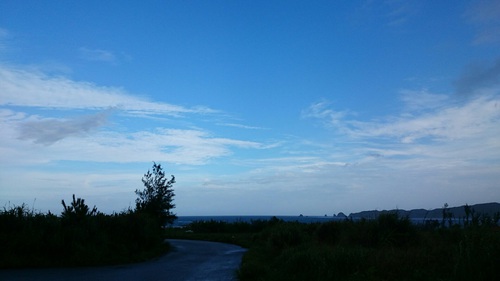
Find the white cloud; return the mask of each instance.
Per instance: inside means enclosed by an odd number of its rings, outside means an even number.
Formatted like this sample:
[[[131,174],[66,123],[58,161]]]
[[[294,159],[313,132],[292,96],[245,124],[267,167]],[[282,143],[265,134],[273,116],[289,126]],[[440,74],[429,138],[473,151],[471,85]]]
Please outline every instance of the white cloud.
[[[232,148],[255,149],[266,149],[261,143],[211,136],[207,131],[187,129],[164,129],[160,128],[152,131],[123,132],[103,131],[97,131],[91,134],[82,134],[100,125],[105,119],[106,112],[73,120],[41,119],[26,114],[7,110],[1,111],[0,127],[4,136],[0,142],[0,147],[3,151],[0,159],[3,164],[10,165],[18,163],[42,163],[64,161],[112,162],[119,163],[148,162],[154,160],[169,163],[189,165],[198,165],[205,164],[210,160],[232,154]],[[35,144],[51,145],[41,147]],[[33,140],[35,145],[28,141],[22,140]],[[68,136],[79,136],[70,138]]]
[[[188,165],[190,170],[179,183],[179,207],[200,213],[194,201],[204,202],[237,201],[239,206],[227,206],[228,210],[248,210],[255,215],[255,199],[270,204],[266,211],[275,208],[281,212],[312,212],[319,209],[349,212],[378,207],[372,202],[381,202],[386,208],[390,203],[404,208],[419,207],[436,207],[445,202],[463,204],[457,193],[477,194],[495,194],[491,188],[492,182],[499,182],[500,134],[500,102],[498,89],[492,87],[477,89],[477,94],[466,100],[427,91],[402,91],[403,110],[399,114],[373,120],[356,120],[356,114],[348,110],[335,110],[328,101],[316,102],[302,112],[302,117],[319,119],[329,128],[337,129],[336,136],[321,143],[304,141],[300,136],[290,141],[279,141],[280,155],[254,155],[255,159],[226,158],[241,149],[258,150],[276,148],[276,144],[268,145],[257,142],[217,136],[206,130],[189,127],[163,128],[166,123],[152,122],[155,126],[134,129],[112,115],[107,116],[109,108],[119,108],[128,119],[138,117],[160,118],[164,115],[173,116],[214,113],[210,108],[198,107],[187,108],[163,103],[155,103],[131,95],[120,89],[100,87],[94,85],[23,69],[0,67],[0,132],[0,159],[2,184],[14,186],[0,190],[2,198],[22,197],[21,202],[28,202],[35,194],[57,203],[61,201],[58,194],[69,197],[73,191],[100,207],[114,199],[111,210],[123,209],[133,197],[133,190],[140,185],[141,171],[132,174],[107,170],[97,173],[43,172],[44,167],[59,165],[61,161],[89,163],[117,163],[121,165],[155,161],[171,165]],[[35,115],[30,112],[31,108],[64,111],[92,109],[98,113],[70,118],[58,118]],[[240,172],[228,171],[226,175],[220,174],[224,168],[232,169],[233,164],[241,167]],[[254,129],[260,128],[230,123],[220,123],[227,126]],[[16,167],[32,169],[25,179]],[[26,184],[24,193],[15,191],[15,184]],[[54,113],[48,110],[38,110],[37,114]],[[215,203],[206,210],[219,210]],[[219,175],[205,170],[219,169]],[[17,106],[29,107],[24,113]],[[198,165],[203,165],[203,173],[198,170]],[[215,194],[221,187],[225,192]]]
[[[80,57],[83,59],[93,61],[98,61],[112,63],[116,62],[117,59],[113,52],[105,50],[97,49],[91,49],[84,47],[80,47],[82,48],[79,48]]]
[[[217,125],[232,127],[244,129],[257,130],[265,130],[266,128],[255,126],[250,126],[241,124],[233,123],[220,123]]]
[[[265,149],[268,147],[256,142],[214,136],[202,129],[183,129],[181,124],[192,124],[187,118],[188,114],[211,114],[216,111],[206,107],[197,106],[190,108],[163,103],[152,102],[130,95],[119,89],[102,87],[88,83],[78,82],[62,77],[49,76],[37,71],[8,67],[0,65],[0,107],[0,127],[3,137],[0,141],[1,159],[3,164],[14,164],[53,163],[66,160],[71,161],[106,162],[122,163],[147,162],[154,160],[170,163],[189,165],[197,165],[206,164],[209,160],[233,154],[234,148],[251,149]],[[156,118],[166,116],[185,117],[176,123],[177,118],[166,123],[164,119],[154,121],[135,130],[126,123],[138,117]],[[28,107],[28,111],[36,108],[38,115],[19,111],[19,107]],[[82,111],[87,110],[99,112],[85,115],[78,114],[75,118],[74,110]],[[166,124],[182,129],[162,128],[153,128]],[[59,112],[63,112],[74,117],[61,118]],[[114,113],[118,113],[127,118],[114,118]]]
[[[301,116],[304,118],[315,118],[326,121],[326,124],[331,126],[340,127],[341,123],[342,123],[344,118],[348,115],[349,111],[337,111],[330,108],[331,103],[327,101],[320,101],[309,106],[307,109],[303,110]]]
[[[334,143],[330,149],[322,147],[323,154],[311,153],[316,156],[286,156],[278,158],[260,158],[245,162],[254,169],[235,175],[206,177],[203,182],[203,188],[213,189],[234,190],[246,196],[273,198],[274,204],[279,205],[285,202],[291,207],[281,206],[283,210],[307,213],[318,209],[349,212],[358,211],[374,208],[434,208],[440,206],[445,202],[456,205],[474,202],[479,203],[499,195],[493,189],[500,180],[499,168],[500,146],[498,139],[499,129],[488,128],[483,131],[479,130],[475,136],[468,136],[457,139],[448,139],[432,142],[416,140],[412,143],[388,142],[371,137],[350,136],[353,141],[351,145],[340,144],[341,148],[335,149],[336,138],[324,141]]]
[[[360,210],[380,207],[373,204],[379,200],[387,207],[391,200],[402,208],[425,207],[436,207],[446,202],[457,205],[469,202],[482,202],[498,195],[494,189],[499,181],[500,157],[500,88],[475,88],[476,94],[467,99],[459,99],[453,95],[434,94],[428,91],[402,91],[403,111],[398,114],[371,120],[356,120],[354,115],[346,115],[338,114],[338,110],[332,109],[324,102],[314,104],[306,110],[305,116],[317,118],[326,123],[326,128],[336,130],[337,133],[324,143],[331,142],[333,147],[340,146],[338,150],[331,149],[322,157],[311,159],[310,165],[287,165],[285,160],[281,165],[271,165],[262,169],[268,171],[283,171],[283,166],[290,167],[290,172],[281,174],[284,179],[290,174],[290,182],[297,176],[307,178],[302,183],[311,186],[323,186],[327,189],[340,190],[349,198],[356,198],[355,202],[351,201],[347,205],[340,200],[336,206],[344,210]],[[334,165],[337,163],[350,163],[346,166]],[[315,183],[308,182],[310,178],[315,178]]]
[[[325,103],[316,103],[310,106],[305,116],[318,118],[326,120],[328,125],[343,129],[350,137],[359,138],[382,138],[394,142],[411,143],[417,141],[441,141],[475,137],[479,134],[493,131],[497,133],[500,129],[497,125],[500,120],[500,111],[498,107],[500,99],[497,95],[481,95],[471,100],[463,101],[454,100],[443,95],[436,95],[426,92],[409,95],[414,92],[404,91],[403,99],[407,105],[407,110],[399,116],[391,116],[381,120],[371,121],[360,121],[352,119],[347,119],[343,113],[327,108]]]
[[[500,101],[500,99],[491,97],[487,98],[482,97],[462,105],[449,107],[419,115],[409,115],[401,117],[392,118],[384,122],[356,122],[357,128],[351,131],[352,135],[360,137],[377,137],[388,138],[406,143],[410,143],[419,140],[430,140],[434,141],[445,140],[450,140],[475,137],[479,134],[487,132],[490,130],[498,131],[497,126],[500,116],[497,105]]]
[[[410,90],[402,90],[401,93],[401,100],[403,101],[407,111],[415,111],[422,110],[435,109],[446,105],[447,102],[449,102],[449,96],[442,94],[435,94],[431,93],[427,90],[416,91]]]
[[[60,77],[48,76],[40,72],[33,71],[17,68],[8,67],[0,65],[0,105],[21,106],[60,109],[75,109],[98,110],[107,109],[111,107],[126,111],[133,114],[159,114],[175,116],[192,113],[201,114],[211,113],[215,111],[205,107],[199,107],[187,108],[180,106],[164,103],[153,102],[133,96],[118,88],[100,87],[90,83],[73,81],[64,77]]]

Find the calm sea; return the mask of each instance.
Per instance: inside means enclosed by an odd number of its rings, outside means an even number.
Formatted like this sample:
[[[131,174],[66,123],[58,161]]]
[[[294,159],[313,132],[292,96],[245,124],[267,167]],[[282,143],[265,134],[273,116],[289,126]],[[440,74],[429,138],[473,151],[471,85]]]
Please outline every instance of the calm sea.
[[[173,224],[174,227],[183,227],[195,221],[211,221],[209,220],[220,221],[229,223],[238,222],[250,222],[253,220],[268,220],[274,217],[281,219],[285,221],[296,221],[302,223],[327,222],[327,221],[342,220],[346,218],[338,217],[312,216],[179,216],[177,220]]]
[[[195,221],[211,221],[209,220],[220,221],[229,223],[238,222],[250,222],[253,220],[268,220],[274,217],[287,221],[306,223],[326,222],[331,221],[339,221],[347,219],[344,217],[319,216],[179,216],[177,220],[174,222],[173,227],[183,227]],[[437,219],[414,218],[409,219],[415,224],[422,224],[428,221],[441,221]],[[361,218],[354,218],[355,221]],[[455,223],[459,223],[459,221],[455,221]]]

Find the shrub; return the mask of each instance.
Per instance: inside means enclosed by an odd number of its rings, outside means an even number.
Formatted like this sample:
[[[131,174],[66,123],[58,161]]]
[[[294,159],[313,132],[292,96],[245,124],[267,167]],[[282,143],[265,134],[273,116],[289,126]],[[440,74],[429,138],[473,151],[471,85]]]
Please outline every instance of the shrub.
[[[156,220],[150,216],[129,211],[118,214],[108,215],[91,211],[85,208],[84,201],[73,198],[74,204],[66,207],[61,218],[50,213],[46,214],[36,213],[27,209],[25,205],[15,206],[9,209],[4,208],[0,215],[0,243],[2,247],[0,254],[0,268],[25,267],[65,266],[80,266],[122,263],[145,260],[145,259],[162,253],[165,249],[162,230],[158,228]],[[84,212],[80,210],[88,210]]]
[[[325,243],[330,245],[334,245],[338,243],[341,233],[341,223],[339,222],[331,221],[333,222],[328,222],[320,224],[316,232],[316,239],[321,243]]]
[[[286,222],[277,224],[271,227],[265,234],[268,246],[275,251],[279,252],[287,248],[296,246],[300,244],[305,240],[305,236],[301,224],[296,222]]]

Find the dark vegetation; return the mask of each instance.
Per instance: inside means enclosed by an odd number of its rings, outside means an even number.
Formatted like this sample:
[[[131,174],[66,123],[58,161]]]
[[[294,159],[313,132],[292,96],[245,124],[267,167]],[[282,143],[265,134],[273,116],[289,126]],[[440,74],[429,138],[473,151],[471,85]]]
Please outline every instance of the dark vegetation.
[[[472,206],[467,205],[458,207],[449,207],[447,203],[441,208],[431,210],[421,209],[404,210],[398,209],[378,211],[379,210],[364,211],[356,213],[351,213],[348,217],[355,219],[362,219],[360,218],[372,219],[377,218],[381,213],[392,212],[398,213],[399,216],[404,217],[408,217],[414,220],[426,220],[424,221],[438,220],[442,221],[444,211],[446,214],[446,220],[452,219],[455,223],[471,219],[476,214],[481,214],[482,218],[488,216],[492,217],[496,214],[500,214],[500,203],[491,202],[493,203],[488,203],[476,204]]]
[[[463,217],[462,224],[454,223],[446,209],[441,220],[430,221],[421,225],[412,224],[408,217],[402,217],[395,213],[383,213],[373,220],[342,220],[323,223],[309,223],[287,222],[274,218],[268,221],[259,221],[228,223],[217,221],[195,222],[183,229],[169,229],[168,237],[215,240],[235,243],[249,248],[243,259],[241,267],[238,273],[240,280],[434,280],[500,280],[500,272],[498,268],[500,261],[500,229],[498,225],[498,215],[491,216],[478,214],[466,205],[467,218]]]
[[[69,205],[62,199],[63,211],[60,216],[54,215],[50,211],[46,214],[40,213],[30,209],[24,204],[20,206],[5,207],[0,212],[0,268],[64,266],[83,266],[127,263],[145,260],[164,253],[168,248],[168,244],[164,243],[164,224],[174,220],[176,215],[170,212],[174,206],[172,202],[174,194],[172,187],[175,179],[166,180],[160,164],[154,163],[152,174],[149,170],[144,176],[143,181],[146,188],[142,191],[137,191],[136,209],[110,215],[99,212],[95,206],[91,209],[86,205],[84,199],[73,197]]]
[[[143,213],[151,215],[156,219],[161,226],[173,223],[177,217],[171,210],[176,207],[173,203],[173,198],[175,195],[172,187],[175,182],[175,178],[172,174],[170,181],[166,178],[164,173],[160,164],[154,163],[152,172],[148,171],[142,179],[143,184],[145,188],[142,190],[136,190],[135,192],[138,197],[136,200],[136,211],[139,213]]]

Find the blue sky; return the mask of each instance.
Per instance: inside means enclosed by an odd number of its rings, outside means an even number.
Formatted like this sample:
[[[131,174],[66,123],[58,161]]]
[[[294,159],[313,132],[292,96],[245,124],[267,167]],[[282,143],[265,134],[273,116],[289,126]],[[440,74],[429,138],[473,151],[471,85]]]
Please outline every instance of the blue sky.
[[[320,215],[376,209],[438,208],[446,202],[453,205],[500,201],[500,17],[500,1],[393,1],[1,1],[0,9],[0,205],[7,206],[25,203],[40,211],[61,212],[60,200],[75,194],[106,213],[134,207],[135,189],[142,189],[141,178],[154,162],[161,163],[167,173],[175,175],[177,215]]]

